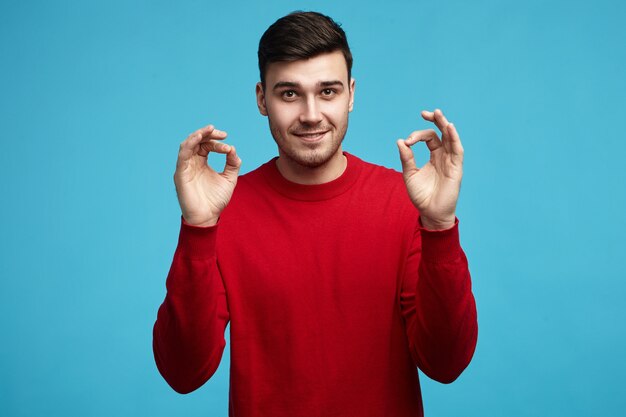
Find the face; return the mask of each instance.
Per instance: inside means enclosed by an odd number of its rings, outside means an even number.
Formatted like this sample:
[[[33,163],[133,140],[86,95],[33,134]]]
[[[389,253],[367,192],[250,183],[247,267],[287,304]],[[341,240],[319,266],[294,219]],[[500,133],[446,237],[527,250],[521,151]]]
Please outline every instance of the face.
[[[341,155],[341,144],[346,133],[348,124],[348,114],[352,111],[354,95],[354,79],[348,80],[347,66],[344,55],[339,51],[319,55],[309,59],[290,62],[276,62],[268,65],[265,76],[266,86],[265,91],[260,83],[256,86],[257,103],[261,114],[268,116],[271,133],[279,148],[279,157],[304,167],[316,168]]]

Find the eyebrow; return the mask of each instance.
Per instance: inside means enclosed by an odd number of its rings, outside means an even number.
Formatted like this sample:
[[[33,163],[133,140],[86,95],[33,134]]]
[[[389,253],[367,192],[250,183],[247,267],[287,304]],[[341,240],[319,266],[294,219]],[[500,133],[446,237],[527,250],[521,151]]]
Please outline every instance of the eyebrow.
[[[281,82],[277,82],[273,87],[273,90],[280,89],[278,88],[290,87],[294,88],[295,87],[299,87],[299,83],[284,81],[279,81]]]
[[[334,80],[330,81],[324,81],[319,83],[320,86],[324,87],[339,86],[343,87],[343,82],[342,82],[339,80]]]
[[[280,88],[287,88],[285,87],[293,88],[301,87],[300,83],[288,81],[279,81],[273,86],[273,90],[276,90]],[[330,81],[322,81],[317,84],[318,86],[322,87],[339,86],[343,87],[343,83],[339,80],[332,80]]]

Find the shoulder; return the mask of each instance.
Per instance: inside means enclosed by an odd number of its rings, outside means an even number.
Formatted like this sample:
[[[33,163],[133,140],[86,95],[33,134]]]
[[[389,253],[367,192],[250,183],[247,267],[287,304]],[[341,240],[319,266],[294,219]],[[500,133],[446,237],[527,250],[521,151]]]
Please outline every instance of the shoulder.
[[[258,207],[258,204],[270,198],[272,193],[268,192],[270,188],[267,178],[267,172],[270,168],[270,164],[274,164],[275,158],[246,173],[239,176],[237,180],[237,184],[232,195],[229,203],[224,210],[223,215],[229,215],[234,212],[238,214],[249,211],[253,207]]]
[[[410,200],[402,174],[402,173],[390,168],[369,162],[367,162],[351,154],[347,154],[349,161],[360,167],[359,179],[357,182],[357,191],[368,205],[380,205],[391,214],[392,213],[396,214],[403,213],[413,217],[417,212]]]
[[[252,170],[239,176],[237,181],[237,185],[235,189],[235,193],[241,194],[241,193],[245,194],[257,192],[267,186],[267,181],[266,177],[271,164],[275,163],[275,158],[274,158]]]
[[[353,196],[359,206],[359,210],[365,212],[390,230],[405,230],[410,236],[415,229],[419,213],[411,201],[401,172],[381,165],[365,161],[348,153],[349,161],[360,166],[360,172]]]
[[[350,164],[351,163],[358,167],[360,171],[360,182],[362,186],[387,189],[387,193],[398,189],[405,193],[404,182],[401,173],[391,168],[365,161],[354,155],[346,153]]]

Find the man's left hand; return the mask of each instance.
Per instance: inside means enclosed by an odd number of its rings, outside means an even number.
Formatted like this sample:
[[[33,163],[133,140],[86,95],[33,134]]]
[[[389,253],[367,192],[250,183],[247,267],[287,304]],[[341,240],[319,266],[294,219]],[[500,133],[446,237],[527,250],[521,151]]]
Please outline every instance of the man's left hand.
[[[460,189],[463,170],[463,148],[458,134],[453,124],[448,122],[441,110],[437,109],[433,112],[422,111],[421,115],[426,120],[434,123],[441,132],[441,140],[434,130],[430,129],[412,132],[406,139],[399,139],[397,143],[400,153],[403,171],[403,175],[410,198],[419,211],[422,224],[426,229],[435,230],[440,230],[452,227],[455,221],[455,211]],[[420,141],[425,142],[430,152],[430,160],[421,168],[417,168],[411,146]]]

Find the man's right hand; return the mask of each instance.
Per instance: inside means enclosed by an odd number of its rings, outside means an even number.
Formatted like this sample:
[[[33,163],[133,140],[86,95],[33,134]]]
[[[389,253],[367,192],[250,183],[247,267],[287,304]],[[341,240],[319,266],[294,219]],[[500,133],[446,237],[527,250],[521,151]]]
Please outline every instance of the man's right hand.
[[[230,200],[236,184],[241,163],[241,159],[237,156],[235,148],[222,142],[227,136],[226,132],[215,129],[211,124],[191,134],[180,146],[174,179],[179,202],[184,220],[189,224],[197,226],[210,226],[215,225],[222,211]],[[226,163],[222,173],[218,173],[207,164],[208,154],[212,152],[226,154]]]

